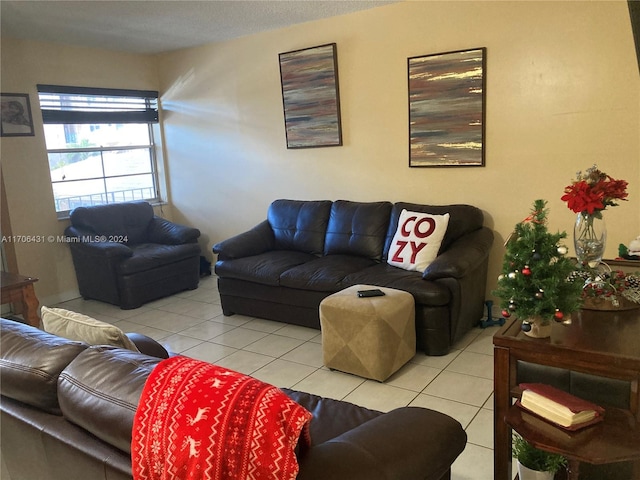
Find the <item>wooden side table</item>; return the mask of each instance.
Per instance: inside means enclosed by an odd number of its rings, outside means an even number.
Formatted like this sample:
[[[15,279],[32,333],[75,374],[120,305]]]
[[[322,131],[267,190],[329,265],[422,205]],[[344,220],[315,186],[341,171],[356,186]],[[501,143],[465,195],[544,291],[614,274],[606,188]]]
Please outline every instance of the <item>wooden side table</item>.
[[[547,339],[532,339],[521,331],[521,320],[510,319],[494,336],[494,480],[507,480],[511,479],[511,433],[512,427],[536,447],[565,455],[570,461],[570,478],[577,478],[580,461],[598,465],[626,461],[634,462],[630,478],[640,480],[640,309],[618,312],[581,311],[574,315],[570,325],[554,324],[551,337]],[[604,406],[606,410],[604,422],[569,435],[563,430],[539,419],[538,424],[512,403],[519,393],[517,386],[519,362],[565,370],[629,383],[628,409],[620,409]]]
[[[1,294],[1,304],[12,303],[20,305],[22,314],[24,318],[29,324],[38,328],[40,327],[40,319],[37,312],[39,303],[35,293],[33,285],[39,279],[32,277],[28,277],[3,271],[1,274],[0,284]]]

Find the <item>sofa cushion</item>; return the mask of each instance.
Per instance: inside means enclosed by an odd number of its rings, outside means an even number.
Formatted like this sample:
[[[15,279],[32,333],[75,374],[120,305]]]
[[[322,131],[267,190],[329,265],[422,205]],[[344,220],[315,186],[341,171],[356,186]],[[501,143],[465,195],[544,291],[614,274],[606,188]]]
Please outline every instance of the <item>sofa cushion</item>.
[[[409,271],[391,266],[385,263],[381,263],[351,274],[344,278],[344,287],[359,284],[365,284],[392,288],[406,291],[412,294],[417,304],[433,306],[439,306],[448,305],[451,299],[451,293],[448,288],[436,282],[424,280],[420,272]]]
[[[368,421],[381,415],[382,413],[346,402],[322,397],[309,393],[283,388],[284,393],[313,414],[313,418],[310,425],[310,433],[312,445],[321,444],[339,436]]]
[[[297,266],[318,258],[313,254],[296,251],[271,251],[262,254],[235,259],[217,261],[215,268],[216,274],[220,277],[237,279],[262,284],[276,286],[280,285],[280,277],[286,271]]]
[[[55,336],[34,327],[6,319],[0,319],[1,330],[0,335],[0,393],[5,396],[51,413],[60,414],[57,392],[57,383],[60,372],[77,356],[89,346],[87,344]]]
[[[410,211],[404,209],[399,218],[397,230],[391,245],[388,257],[388,263],[392,265],[406,270],[423,272],[427,266],[433,262],[437,256],[444,236],[446,232],[450,214],[434,215]]]
[[[449,213],[450,217],[445,235],[440,248],[440,252],[447,250],[457,239],[466,234],[479,229],[483,226],[484,216],[481,210],[476,207],[468,205],[444,205],[440,206],[415,204],[413,203],[399,202],[393,205],[391,216],[384,249],[384,259],[387,259],[390,247],[398,227],[398,221],[402,210],[407,210],[435,215],[442,215]]]
[[[134,417],[146,378],[161,359],[114,347],[102,346],[93,346],[86,350],[69,364],[60,375],[58,386],[58,392],[60,407],[65,417],[73,423],[83,428],[102,440],[125,452],[130,453],[131,437]]]
[[[333,203],[327,228],[324,251],[325,255],[339,254],[360,256],[379,261],[381,258],[389,222],[389,218],[392,206],[390,202],[375,202],[367,203],[338,200]]]
[[[55,335],[72,340],[81,341],[90,345],[109,345],[123,348],[134,351],[138,351],[137,347],[126,335],[122,330],[110,324],[95,319],[86,315],[59,308],[50,308],[42,305],[41,313],[44,330]]]
[[[320,255],[323,250],[331,203],[330,201],[302,201],[281,199],[273,202],[269,207],[267,217],[269,223],[274,233],[276,250],[291,250]]]
[[[110,204],[88,207],[78,207],[71,212],[70,217],[72,226],[88,228],[98,235],[103,235],[122,243],[135,244],[147,241],[147,229],[154,215],[153,208],[148,202],[129,202],[125,203]]]
[[[119,274],[128,275],[146,271],[186,259],[200,256],[200,246],[196,243],[190,243],[178,245],[165,245],[150,243],[141,243],[143,244],[130,245],[133,255],[122,260],[117,266]]]
[[[350,274],[361,270],[376,263],[369,258],[346,255],[328,255],[323,257],[317,258],[290,269],[281,274],[280,279],[280,285],[284,287],[288,287],[300,290],[311,290],[318,291],[335,292],[341,289],[344,277]]]

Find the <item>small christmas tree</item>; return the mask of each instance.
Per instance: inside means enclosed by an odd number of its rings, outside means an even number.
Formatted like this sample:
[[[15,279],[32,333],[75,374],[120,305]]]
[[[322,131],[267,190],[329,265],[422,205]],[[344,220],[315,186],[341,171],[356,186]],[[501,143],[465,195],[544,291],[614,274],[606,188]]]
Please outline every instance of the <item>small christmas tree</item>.
[[[582,282],[567,280],[575,268],[574,262],[566,256],[568,249],[559,242],[566,237],[566,232],[552,234],[548,232],[546,224],[548,211],[544,200],[535,200],[531,215],[516,225],[511,237],[507,240],[502,272],[498,279],[497,289],[492,293],[501,300],[502,316],[507,317],[514,315],[523,320],[523,330],[527,331],[531,329],[531,323],[534,317],[539,317],[543,325],[549,324],[552,319],[559,322],[564,320],[565,316],[578,309],[581,303]]]

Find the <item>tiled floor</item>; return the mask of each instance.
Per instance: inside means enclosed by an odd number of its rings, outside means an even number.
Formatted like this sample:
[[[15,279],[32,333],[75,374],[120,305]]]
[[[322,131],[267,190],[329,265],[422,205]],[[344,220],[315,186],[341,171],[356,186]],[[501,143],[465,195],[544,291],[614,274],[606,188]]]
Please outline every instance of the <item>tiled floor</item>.
[[[444,357],[430,357],[419,352],[411,361],[384,383],[368,380],[352,375],[331,371],[323,367],[320,331],[312,329],[238,315],[223,317],[215,280],[213,276],[202,279],[199,288],[156,301],[134,310],[123,310],[101,302],[76,299],[55,306],[83,313],[118,326],[125,331],[145,334],[159,341],[171,351],[214,363],[251,375],[280,387],[289,387],[327,397],[340,399],[381,411],[407,405],[425,407],[443,412],[457,419],[467,431],[468,445],[453,466],[452,479],[457,480],[490,480],[493,476],[493,363],[492,340],[496,327],[474,329]]]

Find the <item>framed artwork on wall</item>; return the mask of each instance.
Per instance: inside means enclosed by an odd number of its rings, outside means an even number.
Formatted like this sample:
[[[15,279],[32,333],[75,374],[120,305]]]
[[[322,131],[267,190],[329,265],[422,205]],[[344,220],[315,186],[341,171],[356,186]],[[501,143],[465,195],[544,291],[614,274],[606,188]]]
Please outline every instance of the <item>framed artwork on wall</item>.
[[[486,47],[408,58],[409,132],[409,167],[419,167],[485,166],[485,91]]]
[[[29,98],[29,94],[2,93],[0,97],[1,128],[0,136],[4,137],[17,136],[34,136],[34,129]]]
[[[336,146],[342,146],[342,140],[336,43],[323,45],[279,54],[281,81],[287,148],[291,149]]]

